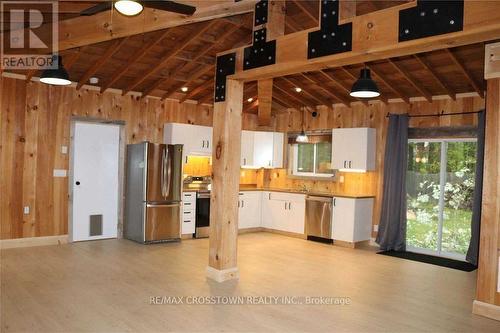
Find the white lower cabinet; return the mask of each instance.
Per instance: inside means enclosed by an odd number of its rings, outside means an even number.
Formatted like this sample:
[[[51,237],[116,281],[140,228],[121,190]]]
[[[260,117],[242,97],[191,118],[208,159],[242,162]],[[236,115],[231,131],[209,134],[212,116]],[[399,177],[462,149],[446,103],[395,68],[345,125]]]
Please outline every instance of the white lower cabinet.
[[[351,243],[370,240],[371,236],[373,205],[373,198],[351,198],[335,197],[334,202],[332,218],[332,234],[334,241],[337,240]]]
[[[181,220],[181,234],[191,234],[195,233],[196,206],[196,192],[183,192],[183,206]]]
[[[245,191],[239,193],[239,200],[238,204],[239,210],[239,216],[238,227],[239,229],[254,228],[261,227],[261,218],[262,196],[262,191]]]
[[[278,192],[263,192],[262,205],[262,226],[266,228],[295,233],[304,234],[305,216],[305,195],[299,194],[294,194]]]

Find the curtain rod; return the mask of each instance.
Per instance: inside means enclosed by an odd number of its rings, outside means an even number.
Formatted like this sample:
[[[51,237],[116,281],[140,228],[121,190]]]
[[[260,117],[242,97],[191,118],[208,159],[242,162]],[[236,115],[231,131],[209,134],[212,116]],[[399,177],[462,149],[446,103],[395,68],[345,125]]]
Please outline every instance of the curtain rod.
[[[481,111],[466,112],[450,113],[446,113],[443,111],[439,112],[441,113],[433,114],[429,114],[413,115],[407,114],[409,118],[428,117],[434,117],[449,116],[460,115],[473,114],[477,114],[482,112],[485,110],[479,110]],[[387,113],[386,118],[388,118],[391,114],[389,113]]]

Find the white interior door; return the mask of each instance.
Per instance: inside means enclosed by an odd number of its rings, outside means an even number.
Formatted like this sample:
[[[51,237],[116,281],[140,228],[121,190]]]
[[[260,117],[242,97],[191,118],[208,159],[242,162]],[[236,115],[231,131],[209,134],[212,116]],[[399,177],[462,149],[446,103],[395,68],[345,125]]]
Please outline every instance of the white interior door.
[[[72,241],[82,241],[117,237],[119,189],[119,157],[120,129],[119,125],[76,122],[74,130],[73,145],[72,210],[72,222],[70,236]]]

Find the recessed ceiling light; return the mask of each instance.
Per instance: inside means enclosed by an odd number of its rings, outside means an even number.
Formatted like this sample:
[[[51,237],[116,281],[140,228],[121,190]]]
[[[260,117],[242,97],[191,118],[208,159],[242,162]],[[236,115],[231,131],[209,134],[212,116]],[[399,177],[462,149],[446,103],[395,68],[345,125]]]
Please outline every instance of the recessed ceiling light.
[[[91,77],[89,80],[90,84],[94,84],[92,85],[98,84],[99,80],[97,77]]]
[[[248,98],[247,100],[248,102],[252,102],[253,100],[253,98]]]
[[[303,90],[299,87],[295,87],[294,90],[298,93],[299,93]]]
[[[143,11],[144,7],[143,6],[139,1],[133,0],[119,0],[114,2],[114,6],[117,11],[122,14],[126,16],[134,16],[139,14]]]
[[[181,90],[183,92],[187,92],[188,91],[188,87],[182,87]]]

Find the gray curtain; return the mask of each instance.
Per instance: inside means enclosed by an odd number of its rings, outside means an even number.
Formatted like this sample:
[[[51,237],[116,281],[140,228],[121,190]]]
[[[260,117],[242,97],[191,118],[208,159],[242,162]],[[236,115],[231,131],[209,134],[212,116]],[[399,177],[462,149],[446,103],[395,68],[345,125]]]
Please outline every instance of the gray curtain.
[[[401,115],[391,114],[389,117],[389,124],[386,143],[384,165],[384,177],[383,192],[381,214],[376,242],[380,245],[380,249],[384,251],[392,250],[401,251],[405,251],[406,247],[406,227],[407,223],[406,214],[406,177],[408,153],[408,124],[409,120],[408,115]]]
[[[485,112],[483,111],[478,114],[477,150],[476,167],[476,173],[473,203],[473,209],[471,221],[471,238],[466,257],[467,261],[477,266],[478,260],[480,227],[481,217],[482,196],[483,178],[484,155],[485,135]]]

